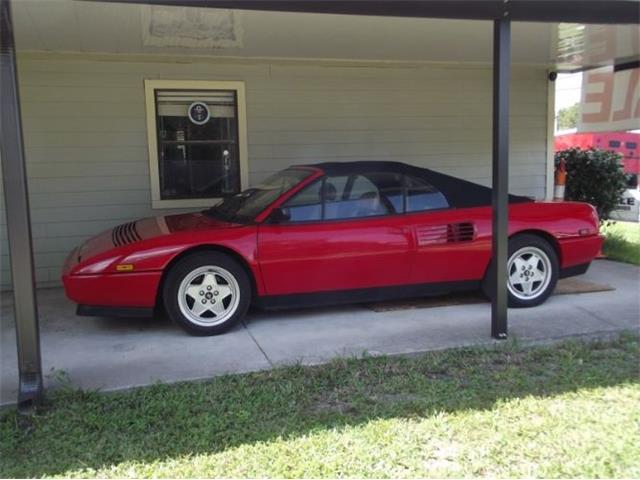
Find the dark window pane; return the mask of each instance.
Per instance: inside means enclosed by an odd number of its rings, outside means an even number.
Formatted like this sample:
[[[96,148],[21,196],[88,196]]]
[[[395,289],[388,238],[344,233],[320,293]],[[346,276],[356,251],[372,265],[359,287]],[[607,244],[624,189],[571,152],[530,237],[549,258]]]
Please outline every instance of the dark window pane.
[[[437,190],[431,185],[416,177],[411,177],[407,177],[407,200],[406,207],[408,212],[424,211],[428,210],[448,208],[449,206],[443,194]]]
[[[617,148],[620,147],[621,143],[620,141],[616,140],[610,140],[609,143],[609,147],[613,148]]]
[[[232,156],[235,151],[235,145],[162,144],[160,152],[160,182],[162,199],[207,198],[225,197],[238,192],[240,187],[240,178],[237,162],[225,161],[225,149]]]
[[[635,142],[626,142],[626,148],[633,149],[637,148],[637,143]]]
[[[234,91],[190,91],[156,90],[157,110],[158,146],[161,199],[181,199],[227,197],[240,192],[240,180],[236,107],[236,96]],[[196,101],[206,106],[208,114],[201,125],[188,116],[189,108]]]

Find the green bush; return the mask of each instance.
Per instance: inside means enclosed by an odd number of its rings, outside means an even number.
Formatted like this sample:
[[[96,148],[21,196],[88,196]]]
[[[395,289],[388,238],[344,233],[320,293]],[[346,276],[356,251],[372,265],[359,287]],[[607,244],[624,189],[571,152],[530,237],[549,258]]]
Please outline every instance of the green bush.
[[[566,200],[578,201],[590,203],[596,208],[601,222],[608,220],[611,212],[618,205],[622,195],[627,187],[627,176],[623,170],[621,155],[612,151],[592,149],[583,150],[579,148],[572,148],[555,153],[556,167],[564,158],[567,172],[565,196]]]

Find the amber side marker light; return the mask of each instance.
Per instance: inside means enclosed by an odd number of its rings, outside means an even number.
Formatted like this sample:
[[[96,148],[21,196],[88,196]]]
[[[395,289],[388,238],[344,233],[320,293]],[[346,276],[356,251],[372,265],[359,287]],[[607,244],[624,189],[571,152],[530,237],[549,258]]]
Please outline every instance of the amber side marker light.
[[[116,271],[133,271],[134,269],[134,268],[133,264],[121,264],[116,266]]]

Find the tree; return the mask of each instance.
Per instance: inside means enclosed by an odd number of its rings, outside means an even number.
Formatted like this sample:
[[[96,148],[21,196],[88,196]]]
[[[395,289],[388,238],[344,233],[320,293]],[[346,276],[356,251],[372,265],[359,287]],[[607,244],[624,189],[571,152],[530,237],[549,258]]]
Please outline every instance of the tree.
[[[613,151],[599,150],[591,148],[586,150],[578,148],[572,148],[555,153],[556,166],[564,159],[567,174],[566,183],[565,199],[590,203],[596,208],[601,222],[608,220],[610,214],[618,205],[623,194],[627,187],[627,176],[623,170],[621,155]]]
[[[577,103],[573,105],[559,110],[557,117],[557,130],[563,130],[577,128],[578,121],[578,117],[580,112],[579,104]]]

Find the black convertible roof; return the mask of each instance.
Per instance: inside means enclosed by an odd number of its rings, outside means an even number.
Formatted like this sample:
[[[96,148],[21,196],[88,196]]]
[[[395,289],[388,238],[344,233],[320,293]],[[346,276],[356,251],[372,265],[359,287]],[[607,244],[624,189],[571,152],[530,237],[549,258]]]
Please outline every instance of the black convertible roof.
[[[467,208],[491,205],[492,189],[475,183],[428,169],[406,164],[401,162],[385,161],[357,161],[353,162],[329,162],[304,165],[299,166],[311,167],[320,169],[328,175],[342,175],[376,173],[386,172],[403,174],[418,177],[430,184],[445,195],[450,205],[457,208]],[[509,195],[509,203],[520,203],[534,201],[529,198],[521,196]]]

